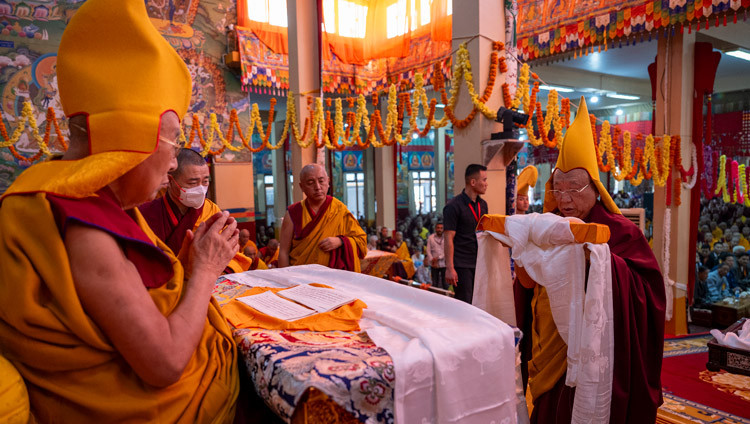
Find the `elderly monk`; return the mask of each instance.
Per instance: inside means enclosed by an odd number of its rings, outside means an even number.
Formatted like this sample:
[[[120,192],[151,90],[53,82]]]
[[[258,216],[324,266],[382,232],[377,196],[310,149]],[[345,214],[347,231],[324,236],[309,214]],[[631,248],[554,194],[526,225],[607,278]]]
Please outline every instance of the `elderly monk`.
[[[538,176],[538,169],[532,165],[527,165],[518,176],[517,183],[516,210],[515,214],[526,214],[529,208],[529,199],[528,195],[529,187],[535,187]]]
[[[196,231],[199,225],[221,211],[219,207],[206,197],[210,180],[210,173],[209,168],[204,158],[194,150],[184,148],[179,151],[177,158],[177,168],[169,173],[169,184],[165,195],[138,207],[140,211],[155,234],[166,243],[173,252],[179,253],[187,234],[188,230]],[[230,273],[242,272],[250,269],[252,260],[238,251],[226,267],[225,272]]]
[[[299,184],[305,195],[305,199],[290,206],[282,222],[280,248],[278,260],[279,267],[285,267],[290,265],[319,264],[338,269],[360,272],[360,261],[366,254],[366,235],[355,218],[342,202],[328,195],[329,177],[323,167],[317,164],[310,164],[303,167],[299,177]]]
[[[248,244],[248,245],[243,251],[244,256],[250,259],[251,263],[248,270],[268,269],[268,267],[264,261],[259,257],[259,252],[255,244]]]
[[[600,181],[591,125],[583,97],[576,118],[566,133],[555,169],[546,185],[544,211],[593,223],[603,224],[609,227],[611,236],[608,242],[611,256],[614,332],[614,363],[610,423],[654,423],[657,409],[662,402],[660,376],[662,359],[665,313],[665,290],[658,264],[641,231],[622,215]],[[533,317],[531,328],[532,346],[532,357],[529,363],[529,385],[534,405],[531,421],[535,423],[570,423],[575,389],[566,386],[567,348],[554,323],[546,290],[523,276],[526,272],[519,268],[522,284],[534,290],[531,306]]]
[[[151,199],[167,184],[167,172],[176,167],[176,142],[180,133],[180,117],[187,112],[191,90],[190,74],[183,60],[152,25],[143,0],[89,0],[73,15],[61,39],[57,60],[57,75],[61,102],[72,126],[71,145],[62,160],[39,163],[24,171],[0,199],[0,341],[3,355],[15,365],[27,385],[32,412],[37,422],[232,422],[239,385],[236,350],[232,334],[212,294],[215,281],[237,249],[236,223],[225,213],[216,214],[187,235],[181,260],[149,228],[136,206]]]
[[[267,245],[259,250],[260,257],[263,261],[269,268],[273,268],[278,267],[279,244],[278,240],[274,239],[270,239]]]

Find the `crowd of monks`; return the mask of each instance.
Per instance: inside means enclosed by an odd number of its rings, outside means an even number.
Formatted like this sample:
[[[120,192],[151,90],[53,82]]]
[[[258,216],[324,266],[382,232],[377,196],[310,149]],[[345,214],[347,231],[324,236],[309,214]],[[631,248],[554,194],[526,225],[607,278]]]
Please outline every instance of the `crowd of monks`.
[[[70,147],[61,160],[40,163],[27,169],[0,198],[0,352],[13,365],[2,370],[19,374],[28,392],[29,408],[38,422],[87,422],[140,421],[181,422],[232,422],[239,389],[236,347],[228,324],[211,293],[216,280],[222,273],[310,264],[357,272],[367,251],[366,234],[343,203],[329,195],[329,177],[322,165],[306,165],[296,179],[306,198],[288,207],[278,239],[259,250],[246,231],[237,229],[237,222],[207,198],[209,170],[202,156],[178,144],[180,117],[186,116],[192,84],[185,62],[153,27],[142,0],[88,0],[71,19],[60,42],[57,65],[61,102],[71,124]],[[661,399],[660,377],[665,300],[662,277],[653,254],[640,231],[621,214],[600,181],[586,106],[582,101],[576,120],[567,131],[556,167],[546,187],[544,211],[575,219],[609,226],[614,300],[615,357],[610,423],[653,422]],[[534,405],[532,423],[570,422],[575,389],[565,385],[566,347],[556,329],[545,290],[519,270],[515,291],[519,326],[529,337],[524,353]],[[399,243],[396,254],[409,260],[405,243]],[[529,202],[519,192],[519,210]]]

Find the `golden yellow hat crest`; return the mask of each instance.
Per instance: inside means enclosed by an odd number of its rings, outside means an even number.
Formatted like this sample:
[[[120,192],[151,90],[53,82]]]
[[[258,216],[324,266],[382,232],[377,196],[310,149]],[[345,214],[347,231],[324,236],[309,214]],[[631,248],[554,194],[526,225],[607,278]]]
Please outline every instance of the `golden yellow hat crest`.
[[[600,196],[602,203],[610,212],[620,214],[619,209],[616,205],[599,179],[599,172],[592,128],[584,97],[581,97],[577,115],[565,134],[562,144],[559,148],[559,153],[557,163],[545,187],[544,212],[552,212],[558,207],[554,196],[547,195],[552,188],[553,175],[555,170],[560,169],[563,173],[578,168],[586,170],[593,182]]]
[[[64,31],[59,48],[57,62],[57,75],[61,102],[67,116],[82,114],[88,115],[90,154],[112,151],[151,153],[156,149],[161,115],[172,109],[181,120],[188,108],[191,94],[191,78],[185,63],[151,23],[143,0],[89,0],[79,8]]]
[[[517,179],[517,195],[528,195],[528,190],[530,186],[535,187],[536,182],[538,178],[538,172],[537,168],[532,165],[527,165],[522,171],[519,175]]]

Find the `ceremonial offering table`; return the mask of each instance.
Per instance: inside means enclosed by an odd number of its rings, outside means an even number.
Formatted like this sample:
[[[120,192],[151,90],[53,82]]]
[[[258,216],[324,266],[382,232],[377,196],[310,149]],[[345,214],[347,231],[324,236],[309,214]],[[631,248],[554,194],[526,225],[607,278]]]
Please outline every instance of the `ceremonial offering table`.
[[[368,305],[360,325],[365,331],[296,331],[253,328],[234,328],[234,337],[248,374],[257,393],[271,410],[287,423],[325,422],[348,423],[352,422],[381,423],[412,422],[415,417],[432,419],[442,404],[439,397],[442,390],[455,390],[454,384],[465,384],[468,390],[488,390],[497,392],[494,415],[501,419],[510,415],[515,423],[517,408],[525,405],[520,387],[515,387],[521,375],[515,364],[519,332],[475,308],[444,296],[410,288],[388,281],[345,271],[337,271],[317,266],[304,266],[227,275],[218,279],[213,295],[222,306],[245,294],[254,286],[283,287],[287,279],[302,284],[320,281],[337,289],[353,289],[338,281],[345,278],[362,285],[362,293],[352,293]],[[455,333],[447,329],[460,323],[443,322],[442,311],[453,307],[475,317],[479,333],[456,331],[452,341],[450,335],[438,345],[432,345],[438,338],[429,332],[442,337]],[[476,408],[477,419],[458,422],[483,422],[483,404],[463,403],[462,409]],[[434,315],[419,302],[438,305]],[[420,321],[426,317],[434,321],[434,325],[426,325]],[[472,379],[483,387],[470,388]],[[500,379],[496,385],[489,384],[489,378]],[[447,367],[441,362],[444,357],[450,361]],[[379,295],[389,295],[383,299],[380,304]],[[392,310],[384,305],[395,304]],[[434,354],[438,349],[443,356]]]
[[[393,264],[399,260],[398,256],[393,253],[379,250],[372,250],[367,252],[366,256],[361,261],[361,273],[377,277],[382,277],[389,273]]]
[[[723,301],[712,304],[711,308],[712,312],[712,322],[715,327],[725,328],[733,324],[743,317],[750,317],[750,296],[737,299],[731,299],[731,302]]]

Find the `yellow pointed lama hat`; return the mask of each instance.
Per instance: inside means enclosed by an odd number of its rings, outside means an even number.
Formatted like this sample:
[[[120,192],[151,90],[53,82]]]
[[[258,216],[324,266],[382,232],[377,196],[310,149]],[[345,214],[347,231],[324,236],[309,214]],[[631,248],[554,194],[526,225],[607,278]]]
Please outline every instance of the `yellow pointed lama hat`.
[[[529,187],[535,187],[536,182],[538,178],[538,171],[536,167],[532,165],[527,165],[520,173],[517,179],[517,195],[523,195],[527,196],[528,194]]]
[[[619,210],[599,178],[599,172],[592,128],[585,100],[582,96],[577,115],[565,134],[562,144],[559,148],[558,160],[545,187],[544,212],[551,212],[558,208],[554,196],[548,195],[553,186],[554,171],[559,169],[563,172],[568,172],[579,167],[587,171],[599,194],[602,203],[610,212],[620,214]]]
[[[183,60],[151,23],[143,0],[88,0],[75,13],[62,35],[57,58],[57,74],[59,93],[66,116],[87,115],[88,155],[82,159],[43,162],[35,165],[20,175],[3,196],[15,193],[44,192],[75,198],[90,196],[139,164],[153,153],[158,145],[161,116],[168,111],[174,111],[180,120],[186,114],[191,94],[191,77]]]

